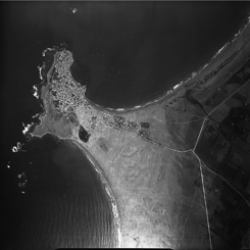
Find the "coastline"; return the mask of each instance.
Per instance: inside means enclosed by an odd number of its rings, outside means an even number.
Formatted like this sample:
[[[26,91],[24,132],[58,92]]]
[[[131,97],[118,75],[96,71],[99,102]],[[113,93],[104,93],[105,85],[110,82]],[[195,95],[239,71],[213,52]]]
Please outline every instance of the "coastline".
[[[181,81],[172,87],[172,89],[168,90],[159,96],[148,102],[132,107],[116,108],[112,108],[106,107],[96,104],[92,102],[85,96],[85,98],[90,105],[101,111],[104,110],[114,113],[125,113],[130,111],[137,110],[153,105],[157,103],[161,103],[165,101],[169,101],[173,99],[183,95],[187,89],[195,87],[197,90],[206,88],[214,78],[214,76],[230,64],[239,53],[250,43],[250,15],[247,24],[236,33],[232,41],[226,43],[222,48],[218,50],[212,58],[204,65],[200,67],[200,69],[195,72],[192,72],[188,78]],[[246,36],[247,40],[245,37],[243,42],[242,40],[242,36]],[[210,76],[210,78],[206,80],[203,79]],[[216,74],[212,73],[216,71]],[[238,46],[240,48],[238,51]]]
[[[116,202],[116,198],[113,196],[111,186],[112,188],[112,186],[107,177],[105,173],[96,159],[91,155],[89,151],[86,150],[83,146],[78,140],[70,139],[68,140],[80,149],[85,156],[91,163],[93,167],[100,179],[100,181],[101,181],[109,200],[110,200],[112,207],[113,215],[114,213],[115,224],[117,232],[116,239],[118,243],[118,249],[120,246],[120,226],[119,209]]]
[[[198,92],[212,88],[217,87],[219,77],[223,78],[222,84],[226,81],[224,74],[228,77],[230,77],[227,70],[233,67],[234,72],[229,72],[232,74],[238,70],[238,68],[235,69],[235,64],[241,64],[237,67],[241,67],[244,62],[242,62],[242,57],[244,56],[248,57],[250,55],[244,55],[244,50],[247,50],[250,45],[249,40],[244,44],[242,40],[243,33],[246,32],[246,36],[249,38],[250,31],[249,22],[239,37],[232,42],[235,44],[230,44],[223,49],[212,58],[211,62],[202,67],[197,73],[192,73],[192,76],[178,84],[171,90],[167,91],[164,95],[148,103],[130,108],[111,109],[100,106],[93,103],[84,96],[84,101],[81,105],[81,108],[75,110],[80,122],[89,129],[89,119],[93,114],[98,114],[99,118],[106,114],[111,117],[117,114],[129,115],[130,111],[136,118],[134,119],[140,121],[135,114],[144,111],[146,120],[150,116],[149,109],[159,108],[162,112],[161,108],[169,103],[169,107],[178,105],[178,101],[184,96],[187,90],[192,88]],[[107,170],[110,166],[110,163],[115,164],[115,160],[121,155],[120,147],[116,156],[110,161],[98,154],[99,152],[95,149],[99,136],[107,137],[109,141],[113,134],[111,127],[105,126],[103,129],[106,132],[103,135],[101,130],[97,132],[91,131],[92,137],[89,143],[85,144],[80,141],[77,135],[77,127],[71,127],[72,134],[67,137],[84,153],[93,164],[105,187],[105,189],[111,201],[114,214],[116,218],[117,233],[119,241],[119,246],[125,246],[132,245],[131,240],[129,236],[125,236],[126,232],[126,224],[124,221],[126,218],[125,212],[119,211],[118,203],[119,197],[115,197],[115,195],[122,195],[123,191],[120,187],[113,185],[117,185],[117,180],[114,180],[114,176],[109,176]],[[63,127],[66,122],[59,119],[57,127],[51,128],[45,124],[43,128],[45,133],[51,131],[60,138],[60,135],[58,127]],[[50,98],[46,93],[43,97],[44,103],[47,103],[45,116],[51,116],[53,119],[54,114],[49,110],[53,104],[49,98]],[[117,138],[123,141],[124,147],[132,141],[139,141],[138,139],[133,137],[129,138],[127,137],[123,140],[123,138],[120,134]],[[205,82],[202,84],[197,84],[199,83],[214,70],[217,71],[222,64],[223,66],[218,72]],[[67,66],[64,69],[68,74],[68,79],[70,79],[70,75]],[[53,126],[54,121],[49,119],[50,126]],[[242,50],[237,51],[237,47],[242,47]],[[84,93],[86,92],[86,88],[82,88]],[[142,143],[144,148],[147,143]],[[123,232],[118,232],[121,227]],[[122,242],[121,235],[123,235],[123,244]],[[122,222],[123,219],[124,226],[121,226]],[[37,136],[36,132],[32,135]],[[76,83],[74,83],[78,87],[80,86]],[[116,193],[119,188],[120,192]],[[121,205],[123,201],[120,200]],[[47,79],[51,79],[49,76]],[[129,209],[125,211],[130,211]]]

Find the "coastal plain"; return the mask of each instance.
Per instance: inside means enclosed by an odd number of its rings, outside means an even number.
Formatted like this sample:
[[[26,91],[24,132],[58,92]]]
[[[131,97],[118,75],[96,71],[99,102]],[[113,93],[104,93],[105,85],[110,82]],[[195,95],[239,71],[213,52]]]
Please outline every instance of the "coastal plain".
[[[244,31],[230,44],[224,49],[205,67],[177,87],[157,99],[143,105],[127,109],[114,109],[98,106],[85,97],[86,87],[79,84],[73,80],[70,70],[70,66],[74,60],[72,54],[65,50],[57,51],[54,56],[54,63],[48,74],[46,83],[41,90],[41,95],[44,105],[45,111],[40,117],[40,124],[31,132],[32,136],[40,137],[48,133],[64,139],[80,148],[93,164],[107,187],[107,191],[113,201],[117,222],[117,247],[142,248],[147,247],[151,248],[196,249],[212,249],[227,248],[229,244],[227,239],[231,237],[228,230],[221,237],[219,228],[224,225],[216,219],[215,211],[221,211],[226,210],[222,197],[225,193],[224,185],[232,196],[238,197],[243,213],[250,213],[250,201],[247,195],[250,190],[239,188],[217,167],[216,158],[212,152],[213,148],[209,143],[207,131],[211,126],[217,131],[223,119],[229,115],[230,109],[237,104],[232,104],[236,94],[241,95],[243,105],[250,107],[250,85],[249,81],[250,69],[250,28],[248,24]],[[218,149],[218,162],[222,162],[225,158],[231,145],[224,134],[224,151]],[[79,138],[79,124],[90,134],[88,141],[84,142]],[[57,75],[56,79],[52,74],[52,69],[56,69]],[[243,71],[245,76],[239,77]],[[249,215],[245,216],[249,221]]]

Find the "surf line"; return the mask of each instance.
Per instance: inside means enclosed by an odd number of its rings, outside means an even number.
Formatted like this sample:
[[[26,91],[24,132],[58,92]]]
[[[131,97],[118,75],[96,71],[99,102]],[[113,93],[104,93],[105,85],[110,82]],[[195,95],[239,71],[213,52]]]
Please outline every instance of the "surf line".
[[[87,158],[93,165],[95,170],[100,178],[107,194],[111,202],[112,210],[113,213],[115,218],[115,225],[117,229],[117,238],[118,246],[116,247],[120,248],[122,239],[121,238],[121,234],[120,227],[121,229],[121,224],[119,216],[118,207],[114,197],[112,194],[111,188],[110,187],[107,181],[102,172],[102,171],[98,165],[99,164],[89,152],[83,147],[81,143],[75,140],[71,140],[76,146],[80,148]]]

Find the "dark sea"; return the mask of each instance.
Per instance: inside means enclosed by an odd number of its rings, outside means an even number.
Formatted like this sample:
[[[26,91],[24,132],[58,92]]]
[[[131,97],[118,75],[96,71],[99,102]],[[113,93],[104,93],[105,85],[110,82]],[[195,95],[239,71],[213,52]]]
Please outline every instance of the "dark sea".
[[[149,101],[188,77],[209,61],[226,42],[231,41],[240,28],[247,22],[250,11],[250,4],[245,2],[153,2],[1,2],[2,33],[1,70],[1,81],[2,137],[1,154],[3,158],[1,166],[3,189],[2,227],[5,231],[1,236],[1,249],[53,249],[57,247],[115,247],[114,218],[111,209],[111,204],[98,177],[91,164],[79,150],[73,149],[69,142],[62,141],[50,135],[40,138],[27,139],[22,132],[24,125],[36,120],[31,117],[43,111],[42,103],[33,96],[33,86],[40,83],[38,67],[43,63],[42,51],[66,43],[80,69],[72,75],[88,88],[86,95],[91,101],[103,106],[114,108],[138,105]],[[13,148],[19,142],[17,153]]]
[[[7,250],[10,244],[15,249],[39,249],[43,250],[47,249],[64,248],[88,248],[113,247],[117,246],[114,219],[111,204],[108,197],[103,188],[101,180],[97,173],[87,159],[77,147],[70,141],[63,141],[55,138],[50,135],[46,135],[42,139],[38,138],[33,139],[22,148],[26,151],[23,155],[19,154],[17,159],[13,158],[13,163],[20,171],[17,182],[22,195],[15,203],[19,205],[16,209],[12,207],[13,213],[9,221],[13,223],[13,214],[16,218],[15,230],[12,229],[12,240],[5,245]]]

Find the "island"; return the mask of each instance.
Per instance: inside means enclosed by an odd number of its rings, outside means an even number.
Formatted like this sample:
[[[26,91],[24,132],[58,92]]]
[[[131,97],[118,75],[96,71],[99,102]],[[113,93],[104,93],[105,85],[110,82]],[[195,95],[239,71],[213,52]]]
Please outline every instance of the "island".
[[[43,83],[39,93],[45,112],[39,116],[40,122],[30,132],[31,136],[41,137],[46,134],[52,134],[79,147],[92,163],[99,174],[112,201],[114,213],[116,217],[117,247],[189,249],[230,249],[238,244],[238,238],[248,240],[250,236],[250,166],[250,31],[249,22],[242,32],[214,56],[211,61],[190,77],[156,99],[145,104],[130,108],[111,109],[100,106],[92,102],[85,96],[86,87],[72,77],[71,67],[74,62],[74,54],[66,49],[49,49],[45,52],[53,58],[53,62],[49,70],[43,74]]]

